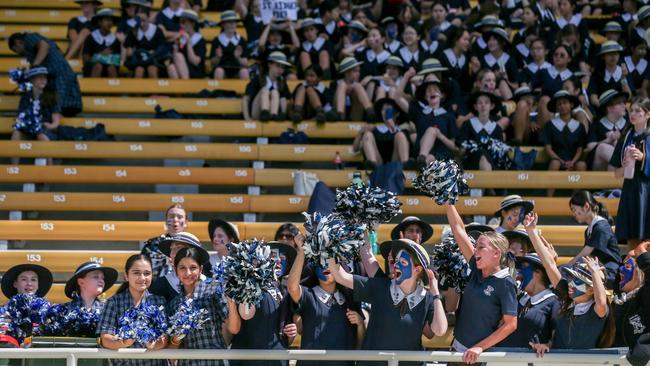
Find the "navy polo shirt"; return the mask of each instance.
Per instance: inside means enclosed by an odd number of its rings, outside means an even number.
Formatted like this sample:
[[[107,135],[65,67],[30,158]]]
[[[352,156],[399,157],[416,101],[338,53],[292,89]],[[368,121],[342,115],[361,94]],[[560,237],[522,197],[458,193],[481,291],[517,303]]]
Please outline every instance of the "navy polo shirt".
[[[486,278],[482,277],[481,271],[477,269],[475,257],[472,257],[469,263],[471,271],[469,280],[464,290],[458,312],[456,317],[457,321],[455,329],[455,339],[467,348],[471,348],[497,330],[504,315],[517,316],[516,284],[506,268]]]
[[[554,326],[554,316],[559,312],[560,304],[558,299],[551,289],[546,289],[532,296],[525,294],[521,297],[518,303],[518,317],[517,330],[497,345],[500,347],[519,347],[528,348],[530,340],[539,343],[548,343],[551,337]]]
[[[618,242],[611,226],[605,218],[595,219],[592,223],[591,230],[585,230],[585,245],[593,248],[592,254],[598,258],[601,263],[606,264],[610,262],[615,262],[617,266],[621,259],[618,244]]]
[[[554,334],[552,346],[557,349],[587,349],[596,348],[602,332],[606,324],[607,316],[599,318],[594,309],[594,301],[592,300],[586,303],[579,304],[569,309],[569,314],[559,314],[556,321],[556,330]]]

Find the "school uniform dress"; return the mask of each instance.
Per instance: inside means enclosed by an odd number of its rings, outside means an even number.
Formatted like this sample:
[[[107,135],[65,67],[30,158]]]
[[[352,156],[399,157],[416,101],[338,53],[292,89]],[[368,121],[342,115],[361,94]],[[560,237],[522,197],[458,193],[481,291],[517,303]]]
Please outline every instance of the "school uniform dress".
[[[404,69],[407,70],[411,67],[417,70],[420,70],[422,62],[426,59],[426,55],[424,51],[419,45],[415,52],[411,52],[405,45],[404,47],[400,48],[396,54],[402,61],[404,65]]]
[[[527,63],[525,67],[522,68],[519,74],[519,82],[524,83],[529,85],[537,78],[539,78],[538,74],[543,70],[553,66],[549,63],[545,61],[541,65],[534,62]]]
[[[49,131],[43,126],[43,122],[52,122],[52,115],[55,113],[61,113],[61,106],[57,103],[50,107],[42,106],[42,97],[35,98],[31,91],[22,94],[19,101],[18,111],[16,120],[13,126],[14,129],[22,132],[34,138],[39,134],[43,133],[55,140],[56,135],[56,131]]]
[[[519,68],[525,67],[528,64],[533,62],[532,54],[530,50],[526,44],[522,42],[518,43],[514,43],[514,51],[512,55]]]
[[[384,44],[384,48],[390,52],[392,56],[393,55],[397,55],[397,53],[402,46],[401,42],[400,42],[397,40],[393,40],[390,42],[388,42]]]
[[[190,78],[205,78],[205,60],[207,52],[207,43],[200,32],[196,32],[189,38],[188,42],[181,41],[179,44],[179,50],[183,55],[189,70]],[[200,62],[196,65],[195,65],[189,61],[189,47],[191,46],[196,56],[200,57]]]
[[[249,44],[249,50],[253,48],[253,45],[257,43],[263,31],[265,26],[262,20],[262,17],[254,15],[251,11],[244,18],[243,23],[245,28],[247,32],[247,36]]]
[[[356,325],[352,325],[348,320],[346,314],[347,308],[361,313],[360,304],[354,303],[338,288],[332,295],[319,286],[309,288],[302,285],[302,293],[298,305],[297,313],[302,317],[303,328],[300,349],[350,350],[355,349],[356,341]],[[333,361],[298,361],[296,365],[303,366],[338,365],[354,365],[354,362]]]
[[[579,122],[573,119],[566,123],[557,116],[544,125],[541,138],[544,145],[550,145],[555,153],[563,160],[573,160],[579,147],[583,147],[587,136],[584,126]]]
[[[644,58],[639,60],[639,62],[635,64],[631,56],[626,56],[623,60],[627,68],[628,72],[627,79],[630,89],[634,92],[638,89],[642,87],[642,81],[650,79],[650,69],[648,66],[648,61]]]
[[[222,325],[227,318],[228,308],[224,298],[216,294],[216,282],[211,282],[201,281],[196,286],[191,296],[193,300],[193,305],[200,309],[207,309],[207,320],[200,328],[191,330],[182,340],[179,348],[184,349],[223,349],[227,348],[222,333]],[[179,360],[178,366],[220,366],[224,365],[224,360]],[[170,317],[177,312],[181,304],[186,298],[185,294],[180,294],[167,305],[168,317]]]
[[[487,42],[483,37],[482,35],[476,39],[472,45],[470,50],[470,54],[476,56],[480,58],[485,54],[489,52],[487,44]]]
[[[42,41],[47,42],[49,46],[48,54],[42,62],[40,66],[46,67],[50,76],[54,79],[54,88],[56,91],[62,111],[65,115],[74,115],[82,110],[82,104],[81,93],[76,75],[63,55],[55,43],[37,33],[27,32],[24,37],[24,42],[25,56],[30,65],[34,66],[34,60],[38,51],[38,44]]]
[[[469,63],[467,57],[463,54],[457,57],[451,48],[447,48],[442,53],[439,60],[443,66],[448,68],[447,74],[448,74],[450,78],[456,80],[461,90],[470,90],[473,81],[471,76],[469,74]]]
[[[384,50],[378,53],[369,48],[364,48],[355,52],[355,58],[360,61],[365,63],[361,65],[360,72],[360,77],[363,78],[368,75],[373,76],[379,76],[383,74],[385,70],[385,63],[387,59],[391,56],[388,51]]]
[[[309,56],[312,64],[319,64],[319,53],[322,51],[328,51],[331,57],[332,43],[324,38],[319,36],[314,42],[310,42],[306,40],[302,40],[300,47],[300,52],[306,52]]]
[[[623,70],[621,66],[617,65],[615,70],[611,73],[607,70],[598,70],[593,77],[591,77],[587,90],[588,90],[589,95],[596,94],[594,95],[600,96],[604,92],[610,89],[621,91],[622,89],[623,74]]]
[[[116,334],[119,329],[119,322],[121,318],[128,310],[134,306],[132,298],[128,289],[124,291],[116,294],[109,298],[106,305],[100,321],[97,327],[97,335],[106,334]],[[111,359],[110,364],[116,366],[167,366],[167,360],[123,359]],[[147,291],[144,295],[141,305],[161,307],[159,306],[165,306],[166,302],[164,298],[151,294]],[[145,344],[136,341],[130,348],[146,348]]]
[[[295,96],[301,85],[304,88],[312,88],[317,94],[324,111],[328,111],[332,109],[331,105],[328,99],[329,93],[328,89],[323,82],[319,82],[313,86],[309,86],[306,81],[303,81],[294,91],[292,94],[292,97],[295,101]],[[307,101],[303,107],[303,115],[305,119],[311,118],[315,115],[315,111]]]
[[[248,66],[241,66],[234,54],[236,47],[242,47],[242,53],[240,57],[247,57],[247,42],[245,38],[236,33],[232,37],[228,37],[224,31],[219,36],[215,37],[212,43],[210,58],[215,57],[217,48],[222,48],[222,56],[217,65],[213,65],[215,68],[220,67],[224,69],[227,78],[236,78],[241,68],[245,68]]]
[[[263,88],[267,88],[272,91],[273,90],[279,90],[280,98],[284,98],[288,99],[291,98],[291,94],[287,85],[286,80],[282,78],[275,81],[273,81],[267,76],[259,76],[257,77],[253,77],[247,85],[244,93],[248,96],[250,101],[249,106],[249,112],[252,112],[252,103],[254,99],[259,92]]]
[[[377,126],[373,129],[372,133],[375,139],[375,142],[383,162],[386,163],[392,161],[394,146],[394,141],[396,134],[401,130],[396,126],[394,130],[390,130],[385,124],[377,125]]]
[[[425,288],[419,285],[412,294],[406,295],[395,282],[387,278],[370,278],[353,274],[353,292],[355,301],[367,302],[371,305],[370,318],[366,334],[363,343],[363,350],[389,350],[422,351],[423,347],[421,342],[422,332],[425,326],[430,326],[434,315],[434,298]],[[369,366],[382,365],[382,362],[359,362],[358,366]],[[402,362],[406,365],[421,365],[424,363],[414,362]]]
[[[419,44],[420,49],[424,51],[425,55],[425,59],[429,58],[433,58],[440,59],[440,56],[445,47],[444,43],[437,40],[432,41],[429,45],[423,38]]]
[[[508,268],[503,269],[484,279],[481,272],[476,268],[476,257],[472,257],[469,263],[471,274],[463,293],[456,317],[457,321],[454,332],[454,341],[452,345],[455,350],[462,352],[484,339],[497,330],[504,315],[518,316],[518,309],[515,282],[509,274]]]
[[[335,20],[332,20],[325,25],[320,17],[315,19],[315,22],[323,25],[324,30],[328,37],[329,42],[333,45],[338,44],[341,39],[343,35],[340,28]],[[342,13],[340,17],[347,25],[351,21],[351,17],[349,20],[345,20],[345,18]]]
[[[85,41],[83,49],[83,55],[90,58],[88,62],[84,62],[84,73],[87,77],[92,67],[96,64],[99,63],[106,66],[113,66],[119,69],[120,63],[120,55],[121,45],[114,33],[110,33],[106,35],[102,34],[99,29],[95,29]],[[108,54],[103,53],[109,50]]]
[[[496,72],[503,70],[505,71],[507,75],[510,82],[517,82],[519,79],[519,75],[518,66],[514,58],[512,58],[509,54],[504,52],[497,58],[491,53],[487,53],[483,55],[480,59],[481,64],[482,68],[486,68]]]
[[[456,125],[454,114],[441,107],[434,109],[420,101],[410,102],[409,109],[409,114],[416,126],[417,139],[415,151],[419,151],[419,141],[429,127],[437,127],[441,133],[450,139],[455,139],[458,133],[458,129]],[[437,159],[453,158],[453,153],[440,141],[436,140],[431,152]]]
[[[129,35],[125,42],[125,47],[134,49],[133,53],[126,64],[129,69],[133,70],[137,67],[146,67],[150,65],[155,65],[160,68],[164,65],[164,61],[171,58],[171,50],[167,45],[163,32],[159,27],[153,24],[149,23],[146,29],[138,28],[136,32]]]
[[[499,347],[528,348],[531,341],[535,343],[548,343],[551,339],[554,328],[554,317],[559,311],[560,307],[560,303],[556,294],[550,289],[546,289],[532,296],[522,292],[518,302],[518,313],[517,330],[511,334],[504,340],[497,345]]]
[[[611,288],[614,284],[618,283],[618,271],[621,258],[618,245],[618,241],[611,226],[607,220],[600,216],[596,216],[589,226],[585,231],[585,241],[584,245],[593,248],[591,255],[597,257],[601,264],[606,268],[607,278],[606,288]]]
[[[82,31],[84,29],[92,30],[93,28],[92,24],[91,19],[86,17],[82,15],[76,17],[74,17],[69,20],[68,25],[68,33],[70,30],[74,30],[78,33]]]
[[[566,69],[560,72],[553,65],[537,72],[532,78],[533,89],[537,89],[540,88],[542,95],[551,97],[558,91],[563,89],[562,84],[567,80],[571,78],[573,74],[570,69]]]
[[[156,25],[160,25],[164,27],[166,31],[173,32],[178,32],[180,29],[180,17],[183,12],[183,8],[179,8],[175,11],[170,8],[171,7],[167,7],[156,14],[155,23]]]
[[[592,123],[589,130],[587,138],[587,144],[593,143],[597,143],[594,147],[589,153],[587,159],[588,163],[591,165],[595,157],[595,153],[598,146],[603,140],[607,138],[607,134],[610,132],[617,131],[622,132],[627,125],[627,120],[623,117],[616,121],[610,121],[606,116],[601,118],[598,122]]]
[[[233,337],[231,349],[267,349],[282,350],[288,348],[288,338],[282,334],[284,326],[292,322],[291,317],[290,302],[291,300],[286,291],[281,291],[278,287],[263,292],[263,298],[260,304],[256,308],[254,317],[248,320],[242,320],[240,332]],[[242,366],[246,365],[255,366],[287,366],[289,362],[285,360],[279,361],[240,361],[232,360],[228,362],[232,366]]]
[[[580,35],[580,39],[585,40],[589,35],[589,30],[586,21],[582,18],[582,14],[577,13],[579,14],[575,14],[568,20],[562,17],[555,18],[555,25],[554,34],[565,28],[567,25],[571,24],[577,27]]]
[[[647,202],[650,202],[650,164],[648,164],[648,157],[650,142],[650,138],[646,132],[637,135],[632,128],[625,136],[623,140],[618,142],[614,150],[610,163],[613,166],[618,168],[622,167],[625,148],[633,143],[644,153],[644,161],[636,161],[634,177],[631,179],[624,179],[624,183],[622,189],[616,219],[616,235],[619,242],[624,242],[630,239],[642,239],[650,237],[650,213],[647,208]]]
[[[496,122],[489,120],[485,124],[481,123],[477,117],[473,117],[469,120],[464,122],[460,129],[456,142],[457,146],[461,147],[463,142],[468,141],[474,141],[478,143],[482,138],[490,138],[502,141],[503,139],[503,132],[501,128]],[[464,156],[463,167],[466,169],[478,169],[480,158],[483,156],[496,168],[493,162],[493,156],[487,151],[481,148],[480,151],[472,152],[466,152]]]
[[[596,313],[594,309],[594,299],[587,302],[579,304],[574,304],[569,310],[569,314],[559,314],[555,320],[556,324],[555,332],[553,337],[552,348],[557,349],[585,349],[596,348],[601,334],[605,327],[607,316],[600,318]]]
[[[133,32],[137,29],[139,22],[138,18],[133,17],[135,18],[121,18],[117,25],[117,32],[127,34]]]

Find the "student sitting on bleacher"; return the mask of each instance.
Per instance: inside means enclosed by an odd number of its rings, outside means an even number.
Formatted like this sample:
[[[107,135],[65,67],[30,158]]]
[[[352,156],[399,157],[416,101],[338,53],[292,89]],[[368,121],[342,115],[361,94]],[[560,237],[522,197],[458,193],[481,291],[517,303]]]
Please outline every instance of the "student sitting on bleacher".
[[[23,140],[27,138],[36,139],[40,141],[49,141],[51,136],[56,136],[55,130],[59,127],[61,116],[61,107],[57,100],[56,92],[50,86],[48,89],[48,70],[44,67],[36,67],[28,70],[23,78],[28,79],[32,86],[31,90],[24,93],[20,99],[17,116],[13,129],[11,140]],[[17,165],[19,162],[19,158],[12,158],[12,164]],[[51,166],[52,161],[48,158],[48,162]]]
[[[124,45],[127,49],[126,53],[128,57],[125,65],[132,71],[135,78],[142,78],[146,75],[150,78],[158,78],[159,74],[161,68],[165,67],[165,63],[169,63],[171,55],[166,44],[164,33],[161,29],[149,21],[149,16],[150,8],[142,6],[138,9],[137,17],[139,17],[140,26],[135,32],[130,34],[127,38]]]
[[[317,23],[313,18],[307,18],[303,20],[299,30],[302,42],[300,47],[298,59],[299,61],[299,77],[302,76],[307,67],[312,64],[318,64],[323,71],[323,78],[327,80],[331,78],[331,58],[333,53],[332,44],[329,40],[318,34],[324,29],[324,25]]]
[[[292,121],[296,124],[301,122],[305,118],[315,118],[317,123],[321,124],[326,121],[326,117],[324,108],[327,106],[331,109],[331,105],[328,99],[327,86],[321,81],[322,75],[322,70],[317,64],[312,64],[305,70],[304,75],[305,80],[295,88],[293,96],[293,109],[291,115]]]
[[[338,75],[341,75],[339,79],[334,81],[330,85],[330,89],[334,91],[333,101],[334,109],[330,115],[330,120],[336,121],[341,120],[352,120],[356,121],[363,120],[370,122],[374,122],[376,116],[371,102],[365,88],[372,78],[369,76],[360,81],[360,66],[363,62],[358,61],[353,57],[346,57],[339,65]]]
[[[119,69],[122,64],[122,54],[126,55],[126,51],[122,52],[121,43],[111,29],[118,17],[113,15],[112,9],[102,9],[93,17],[92,21],[95,28],[86,40],[83,50],[84,72],[84,76],[95,77],[102,77],[117,78]]]
[[[586,151],[588,154],[587,160],[590,170],[614,170],[609,165],[616,143],[619,139],[622,131],[628,126],[627,113],[625,103],[627,95],[611,89],[600,95],[599,102],[600,106],[598,109],[599,113],[602,117],[591,125],[589,129]]]
[[[285,121],[287,114],[287,106],[288,100],[292,97],[283,75],[285,68],[293,66],[287,60],[284,53],[277,51],[270,54],[263,64],[259,74],[255,77],[247,84],[245,96],[242,99],[242,108],[244,120],[259,120],[265,122],[272,119],[276,121]]]
[[[183,10],[179,18],[181,27],[179,39],[173,44],[173,63],[170,67],[175,69],[175,73],[180,79],[201,78],[205,78],[205,61],[207,53],[207,46],[205,40],[200,32],[198,14],[191,10]]]
[[[116,35],[122,44],[124,42],[128,34],[136,31],[139,26],[139,18],[137,17],[137,13],[140,6],[144,6],[147,7],[147,2],[144,0],[125,0],[121,9],[121,18],[117,25],[117,30]]]
[[[212,75],[215,79],[220,80],[227,78],[231,78],[248,79],[249,75],[248,71],[247,42],[245,38],[238,34],[237,29],[237,24],[240,20],[235,11],[226,11],[221,14],[219,25],[221,26],[221,33],[212,42],[212,46],[210,58],[213,69]]]
[[[631,33],[629,44],[630,55],[624,57],[623,60],[628,71],[627,80],[631,91],[637,96],[647,98],[650,76],[650,67],[648,67],[648,60],[646,59],[647,51],[647,45],[646,40],[635,33]]]
[[[619,66],[620,56],[624,49],[617,42],[608,41],[602,44],[598,56],[601,60],[595,65],[593,74],[590,80],[588,88],[590,103],[594,108],[599,108],[599,96],[607,90],[612,89],[622,91],[627,95],[631,95],[631,91],[627,79],[627,75],[628,71],[624,64]]]
[[[272,18],[270,22],[265,26],[259,39],[257,51],[259,60],[266,60],[271,53],[277,51],[284,53],[288,60],[294,60],[296,53],[300,46],[300,40],[295,28],[295,22],[287,20],[282,23],[278,23]],[[295,70],[287,69],[284,74],[288,81],[297,79],[297,75]],[[290,42],[285,44],[288,39]]]
[[[102,6],[102,2],[98,0],[74,0],[80,7],[82,15],[73,18],[68,22],[67,37],[69,42],[66,54],[66,59],[71,59],[78,58],[82,53],[83,46],[87,38],[94,28],[92,20],[96,13],[97,7]]]

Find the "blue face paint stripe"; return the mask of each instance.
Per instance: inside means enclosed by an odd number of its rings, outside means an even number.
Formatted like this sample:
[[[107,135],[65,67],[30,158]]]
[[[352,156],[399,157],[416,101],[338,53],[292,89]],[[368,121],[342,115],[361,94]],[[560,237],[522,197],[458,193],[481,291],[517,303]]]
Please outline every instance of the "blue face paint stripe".
[[[411,257],[409,253],[402,249],[398,254],[396,263],[397,269],[401,272],[401,276],[395,281],[398,285],[412,277],[413,273],[413,262]],[[406,264],[401,263],[403,258],[406,262]]]

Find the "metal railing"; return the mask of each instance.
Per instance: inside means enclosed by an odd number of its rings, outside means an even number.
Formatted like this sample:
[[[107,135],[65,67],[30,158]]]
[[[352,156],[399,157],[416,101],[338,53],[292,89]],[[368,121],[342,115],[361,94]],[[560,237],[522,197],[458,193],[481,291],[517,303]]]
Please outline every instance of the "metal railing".
[[[224,360],[310,360],[345,361],[375,361],[386,362],[388,366],[398,366],[401,361],[452,362],[462,362],[462,353],[441,351],[392,351],[282,350],[222,350],[212,349],[198,350],[168,349],[150,352],[144,349],[135,349],[127,348],[116,351],[104,349],[74,348],[34,348],[30,349],[0,349],[0,359],[66,359],[66,366],[77,366],[77,360],[84,359],[201,359]],[[509,365],[528,365],[537,363],[561,365],[630,365],[625,357],[626,349],[612,349],[607,351],[597,350],[586,350],[581,353],[573,353],[555,352],[548,353],[541,359],[531,352],[484,352],[479,358],[479,362],[495,363]]]

